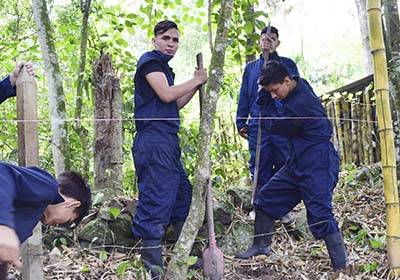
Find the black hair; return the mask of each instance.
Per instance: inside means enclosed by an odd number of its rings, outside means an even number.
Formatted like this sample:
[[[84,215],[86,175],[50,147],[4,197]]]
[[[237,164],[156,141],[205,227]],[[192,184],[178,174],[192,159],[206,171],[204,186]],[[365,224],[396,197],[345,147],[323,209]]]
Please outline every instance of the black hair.
[[[277,61],[271,61],[267,62],[267,64],[262,68],[261,73],[259,79],[259,84],[262,86],[266,87],[272,84],[275,84],[282,83],[286,77],[287,77],[291,78],[285,66],[281,63]]]
[[[170,29],[174,28],[175,29],[179,30],[177,24],[174,22],[169,20],[165,20],[157,23],[154,28],[154,36],[156,36],[164,33]]]
[[[271,31],[269,32],[274,33],[275,33],[279,39],[279,33],[277,28],[273,26],[270,27]],[[268,27],[266,27],[262,29],[261,34],[262,36],[262,34],[266,34],[268,30]]]
[[[77,200],[82,204],[74,211],[79,215],[73,222],[75,226],[79,224],[83,218],[87,215],[91,204],[91,193],[89,185],[86,182],[82,175],[76,172],[71,171],[67,171],[60,174],[58,178],[58,184],[59,192],[63,195]]]

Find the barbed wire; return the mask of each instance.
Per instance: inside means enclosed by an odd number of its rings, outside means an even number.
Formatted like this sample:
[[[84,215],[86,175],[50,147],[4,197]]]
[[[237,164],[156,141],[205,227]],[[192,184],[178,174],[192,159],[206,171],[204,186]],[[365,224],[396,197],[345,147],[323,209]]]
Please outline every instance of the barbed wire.
[[[173,247],[176,244],[165,244],[167,245],[147,246],[134,246],[134,247],[119,245],[102,245],[90,246],[86,249],[92,250],[101,249],[121,249],[129,251],[146,249],[167,248]],[[329,223],[329,220],[324,220],[315,223],[303,225],[295,228],[289,228],[288,230],[282,222],[282,226],[285,227],[285,232],[288,233],[299,231],[301,229],[311,228],[311,227],[327,223]],[[277,229],[272,232],[262,234],[252,235],[241,235],[242,239],[246,239],[250,240],[256,237],[268,236],[272,236],[279,233],[281,231]],[[228,236],[220,234],[222,235],[216,235],[215,238],[220,240],[220,242],[226,239]],[[204,243],[207,239],[206,237],[202,239],[193,241],[193,244]],[[34,254],[34,256],[44,256],[50,253],[42,253],[40,254]]]
[[[37,119],[29,120],[7,119],[0,119],[0,123],[47,123],[51,122],[60,123],[86,122],[124,122],[157,121],[170,121],[193,120],[200,120],[200,117],[178,118],[171,117],[171,118],[152,117],[148,118],[83,118],[77,119],[73,118],[67,119],[57,119],[59,120],[51,119]],[[252,116],[248,117],[236,117],[235,120],[287,120],[320,120],[327,119],[333,121],[339,120],[340,121],[361,122],[374,123],[378,123],[377,121],[357,118],[353,118],[339,117],[340,118],[332,117],[314,117],[310,116],[296,117],[257,117]]]

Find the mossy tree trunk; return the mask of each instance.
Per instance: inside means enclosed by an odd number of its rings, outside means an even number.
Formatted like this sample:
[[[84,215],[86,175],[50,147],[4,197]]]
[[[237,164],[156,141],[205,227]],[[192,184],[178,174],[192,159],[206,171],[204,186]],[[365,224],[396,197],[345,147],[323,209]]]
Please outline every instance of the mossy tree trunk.
[[[88,131],[85,127],[80,120],[82,118],[83,98],[83,91],[85,79],[86,58],[87,50],[88,35],[89,19],[91,3],[91,0],[81,0],[82,19],[80,49],[80,59],[79,64],[77,86],[75,104],[75,111],[74,115],[75,121],[73,127],[74,131],[78,136],[80,140],[82,149],[82,173],[87,177],[89,173],[90,154],[91,148],[88,135]]]
[[[233,5],[233,0],[223,0],[220,9],[216,35],[212,53],[211,62],[209,69],[209,79],[207,84],[206,93],[204,100],[200,126],[200,137],[197,149],[198,160],[196,166],[196,172],[194,180],[192,201],[190,211],[178,241],[175,246],[172,259],[169,264],[166,274],[166,279],[187,279],[187,275],[188,267],[187,263],[191,249],[200,228],[204,221],[205,205],[205,191],[211,175],[210,146],[214,128],[213,126],[217,102],[224,79],[224,73],[223,71],[225,58],[225,54],[228,43],[227,38],[228,30],[231,20]]]
[[[32,0],[32,7],[35,21],[37,26],[39,42],[41,47],[42,56],[47,78],[50,110],[52,137],[52,147],[55,172],[57,175],[70,168],[70,153],[68,137],[68,128],[66,120],[66,107],[62,76],[58,56],[55,48],[54,39],[54,33],[48,13],[47,4],[46,0]]]

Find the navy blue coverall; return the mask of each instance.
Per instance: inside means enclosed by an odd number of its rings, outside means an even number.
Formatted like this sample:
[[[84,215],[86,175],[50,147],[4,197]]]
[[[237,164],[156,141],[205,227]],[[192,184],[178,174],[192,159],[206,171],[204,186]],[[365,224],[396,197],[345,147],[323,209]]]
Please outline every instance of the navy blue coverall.
[[[49,204],[57,204],[65,201],[58,192],[58,182],[48,172],[36,167],[21,167],[1,162],[0,163],[0,223],[14,229],[21,243],[31,236],[34,228],[40,220],[45,210]]]
[[[7,99],[16,95],[16,88],[12,86],[10,81],[9,77],[7,77],[1,81],[0,82],[0,104],[6,100]]]
[[[261,54],[260,58],[247,64],[243,76],[240,93],[237,112],[236,125],[239,132],[243,127],[248,127],[248,142],[250,154],[249,167],[252,178],[254,174],[256,151],[258,127],[258,122],[260,107],[257,103],[258,93],[258,79],[265,61]],[[289,148],[288,141],[280,135],[268,133],[265,128],[262,128],[262,133],[260,151],[260,160],[257,187],[258,189],[262,186],[266,184],[276,171],[280,169],[284,164],[289,152]],[[276,51],[269,55],[269,60],[279,61],[286,67],[291,77],[295,78],[299,77],[299,73],[296,64],[289,58],[279,56]],[[263,118],[265,115],[263,108],[261,108]],[[261,125],[264,127],[264,120]]]
[[[290,146],[289,157],[282,169],[277,172],[266,185],[262,187],[255,201],[255,208],[261,210],[273,218],[278,219],[290,211],[302,200],[306,206],[308,222],[312,233],[318,239],[339,231],[336,221],[332,212],[332,193],[338,179],[339,167],[338,155],[331,142],[332,126],[318,98],[311,90],[309,85],[300,78],[296,86],[285,99],[281,100],[282,107],[278,108],[273,101],[266,109],[267,117],[273,117],[265,122],[269,133],[275,133],[285,136],[289,140]],[[283,119],[273,119],[279,116]]]
[[[143,72],[146,66],[150,63],[161,66],[160,70],[165,74],[171,87],[174,83],[174,74],[168,63],[172,57],[157,51],[146,52],[139,60],[134,80],[135,84],[135,115],[136,133],[132,149],[139,191],[139,199],[133,223],[132,231],[134,235],[145,240],[156,240],[162,238],[168,225],[180,221],[184,221],[189,211],[192,195],[192,187],[184,170],[181,160],[181,151],[179,143],[178,132],[180,127],[179,110],[176,101],[165,103],[158,96],[147,81]]]

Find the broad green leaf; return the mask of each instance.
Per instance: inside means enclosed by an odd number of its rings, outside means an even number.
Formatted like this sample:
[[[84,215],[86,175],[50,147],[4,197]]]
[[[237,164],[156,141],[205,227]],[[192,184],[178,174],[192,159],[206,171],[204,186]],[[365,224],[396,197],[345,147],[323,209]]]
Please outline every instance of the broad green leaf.
[[[121,213],[121,210],[118,208],[111,208],[110,207],[109,212],[114,219],[115,219],[119,217]]]
[[[254,31],[254,27],[252,23],[250,22],[246,22],[246,23],[243,28],[244,28],[244,31],[248,34],[252,34]]]

